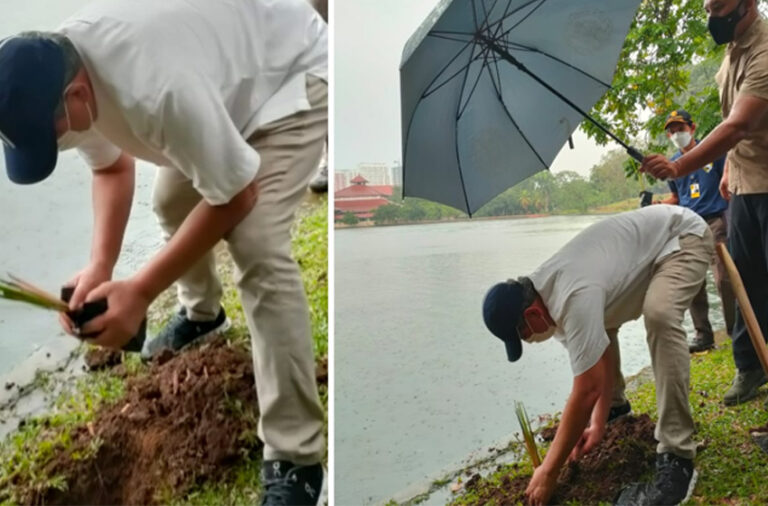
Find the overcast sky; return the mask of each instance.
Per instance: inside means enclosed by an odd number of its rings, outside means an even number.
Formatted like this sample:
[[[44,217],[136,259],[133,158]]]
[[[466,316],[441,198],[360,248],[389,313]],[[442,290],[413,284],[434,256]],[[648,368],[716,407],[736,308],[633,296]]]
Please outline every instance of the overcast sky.
[[[338,170],[352,170],[361,162],[392,162],[401,159],[400,136],[399,69],[402,48],[409,37],[439,0],[334,0],[335,60],[335,103],[334,107],[335,149],[335,165]],[[555,160],[551,171],[573,170],[587,176],[590,168],[597,163],[604,152],[617,146],[598,147],[578,130],[574,137],[575,149],[571,150],[566,146]]]

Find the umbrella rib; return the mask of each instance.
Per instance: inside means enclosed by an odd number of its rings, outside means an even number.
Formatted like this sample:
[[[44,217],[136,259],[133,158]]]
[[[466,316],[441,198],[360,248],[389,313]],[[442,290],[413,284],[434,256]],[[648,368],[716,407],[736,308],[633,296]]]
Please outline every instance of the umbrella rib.
[[[481,55],[474,57],[471,56],[469,62],[454,73],[438,85],[433,88],[435,89],[430,89],[422,95],[422,99],[426,98],[433,94],[453,80],[457,76],[468,69],[475,61],[479,59]],[[478,44],[473,44],[473,50],[474,52],[474,47]]]
[[[497,98],[501,104],[504,111],[507,116],[521,136],[526,143],[536,156],[545,168],[549,169],[549,166],[544,161],[538,152],[528,139],[527,137],[514,119],[511,113],[508,109],[502,97],[500,92],[500,88],[496,88],[496,83],[491,79],[494,86],[496,92]],[[489,72],[490,75],[490,69]]]
[[[462,53],[466,51],[467,48],[474,44],[474,41],[468,41],[464,46],[457,54],[453,56],[439,72],[437,72],[435,76],[429,84],[427,85],[426,90],[422,95],[423,99],[432,86],[441,76],[453,63],[457,59],[461,56]]]
[[[475,80],[463,105],[461,105],[461,98],[465,88],[463,84],[462,88],[459,102],[460,107],[456,119],[459,120],[468,106],[469,102],[473,95],[479,83],[479,81],[482,75],[482,68],[481,68]],[[484,61],[482,66],[485,67],[486,65],[488,53],[490,52],[488,48],[483,48],[482,55]],[[467,69],[467,76],[465,77],[465,81],[469,73]]]
[[[490,12],[492,12],[498,0],[494,0],[494,4],[492,5],[490,10],[486,9],[485,4],[485,0],[481,0],[481,4],[484,14],[484,18],[483,22],[481,26],[476,26],[476,30],[483,30],[486,26],[490,26],[489,21]]]
[[[520,20],[511,27],[500,34],[497,40],[499,40],[505,37],[518,26],[528,19],[531,15],[535,13],[547,0],[533,0],[535,1],[539,1],[539,4],[532,8],[530,12],[528,13]],[[501,24],[507,16],[506,17],[496,22]],[[509,14],[510,15],[514,14],[516,11]],[[526,5],[530,5],[533,1]]]
[[[469,72],[469,64],[466,69],[459,94],[459,100],[457,104],[457,112],[454,131],[454,143],[457,166],[466,208],[467,212],[471,218],[472,213],[469,205],[467,192],[463,174],[461,160],[459,152],[458,125],[459,118],[461,114],[459,110],[461,106],[461,97],[463,96]],[[473,46],[472,52],[474,55],[475,46]],[[481,50],[480,55],[484,54]]]
[[[581,69],[553,55],[535,48],[512,42],[501,42],[500,45],[505,46],[510,50],[519,50],[538,53],[572,69],[591,79],[597,83],[611,90],[611,85]]]
[[[498,59],[494,53],[492,60],[494,67],[496,71],[496,78],[498,83],[495,87],[498,91],[499,98],[503,101],[503,89],[502,91],[500,72],[498,64]],[[506,17],[508,13],[511,6],[512,0],[508,0],[507,5],[505,9],[502,17]],[[496,33],[504,26],[500,23],[496,29]],[[493,72],[489,71],[490,77],[493,82]]]
[[[518,26],[534,13],[546,0],[531,0],[525,4],[507,13],[503,16],[494,22],[493,25],[502,25],[505,20],[510,17],[534,3],[539,2],[534,8],[512,27],[501,34],[501,38],[505,36],[512,30]],[[490,30],[490,24],[489,27]]]

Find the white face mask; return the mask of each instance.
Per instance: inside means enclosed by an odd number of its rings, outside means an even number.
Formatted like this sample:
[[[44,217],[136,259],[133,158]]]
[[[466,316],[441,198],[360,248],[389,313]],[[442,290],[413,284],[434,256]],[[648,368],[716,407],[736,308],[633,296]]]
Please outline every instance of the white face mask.
[[[552,337],[555,333],[556,327],[552,326],[542,333],[535,333],[530,336],[527,340],[527,342],[532,343],[539,343],[548,339]]]
[[[691,142],[692,138],[691,133],[686,131],[681,131],[675,133],[671,135],[671,139],[674,144],[680,149],[687,147]]]
[[[66,101],[66,94],[71,84],[63,91],[63,103],[67,125],[67,129],[65,133],[60,136],[57,141],[58,149],[60,152],[77,146],[79,139],[82,134],[71,129],[71,124]],[[93,126],[93,116],[88,103],[86,101],[85,105],[90,119],[88,130]]]

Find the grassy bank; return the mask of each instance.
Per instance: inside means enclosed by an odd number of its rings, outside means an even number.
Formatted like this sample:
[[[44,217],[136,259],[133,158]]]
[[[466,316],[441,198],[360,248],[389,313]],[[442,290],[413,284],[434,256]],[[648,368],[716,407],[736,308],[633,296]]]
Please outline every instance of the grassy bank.
[[[734,369],[729,340],[725,340],[716,350],[693,356],[691,363],[691,382],[690,403],[696,427],[695,441],[700,445],[695,463],[699,476],[691,503],[698,504],[768,504],[768,489],[765,485],[765,470],[768,464],[768,456],[752,440],[748,429],[767,425],[768,411],[765,405],[768,391],[765,387],[757,398],[735,407],[725,407],[721,401],[734,375]],[[528,459],[524,456],[516,462],[494,466],[481,478],[474,478],[474,471],[463,472],[458,479],[462,483],[453,485],[457,493],[452,499],[453,504],[470,505],[488,503],[478,498],[490,496],[522,478],[527,480],[532,470]],[[651,381],[642,384],[628,395],[635,414],[647,413],[656,421],[655,384]],[[632,481],[641,481],[651,476],[649,471],[642,475],[632,476]],[[465,487],[469,476],[473,476],[474,484]],[[509,445],[520,451],[518,442],[513,441]],[[621,444],[633,445],[635,441],[625,440]],[[589,504],[576,501],[568,504]],[[546,452],[548,442],[541,449]]]
[[[222,385],[222,400],[208,411],[227,420],[236,420],[239,433],[230,435],[240,449],[223,456],[224,469],[208,469],[198,475],[186,476],[155,491],[152,500],[166,504],[254,504],[261,496],[260,473],[260,445],[255,436],[257,414],[252,402],[245,403],[239,395],[250,395],[253,390],[249,367],[250,339],[233,281],[233,267],[224,247],[217,249],[220,274],[224,287],[223,305],[234,323],[222,342],[200,352],[199,358],[206,354],[229,357],[236,367],[216,367],[208,363],[195,370],[195,352],[186,353],[162,365],[144,365],[137,356],[125,355],[122,364],[113,369],[89,373],[66,387],[50,413],[24,421],[21,427],[0,444],[0,504],[16,504],[54,497],[75,487],[77,478],[60,472],[62,459],[68,466],[83,463],[83,468],[97,475],[103,487],[112,469],[101,469],[94,463],[101,462],[110,441],[105,440],[110,423],[106,416],[135,417],[137,428],[153,417],[136,411],[139,390],[156,387],[157,393],[139,392],[157,404],[162,396],[199,400],[208,383]],[[327,199],[315,198],[303,208],[294,231],[293,252],[301,268],[310,303],[314,346],[320,377],[325,366],[328,346],[327,303],[328,284]],[[170,289],[151,307],[150,324],[155,330],[166,321],[175,306],[174,292]],[[320,385],[321,396],[327,413],[327,386]],[[36,386],[41,389],[49,388],[42,379]],[[111,434],[118,440],[122,435]],[[189,354],[185,362],[179,360]]]

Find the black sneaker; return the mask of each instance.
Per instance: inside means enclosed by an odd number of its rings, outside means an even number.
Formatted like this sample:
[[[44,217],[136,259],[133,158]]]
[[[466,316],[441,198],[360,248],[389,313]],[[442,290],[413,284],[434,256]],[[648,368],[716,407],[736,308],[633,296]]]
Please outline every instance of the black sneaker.
[[[320,167],[315,177],[311,181],[309,185],[310,189],[315,193],[326,193],[328,190],[328,167],[326,163],[321,167]]]
[[[628,400],[623,404],[618,406],[614,406],[610,408],[606,424],[615,420],[628,415],[631,414],[631,406]]]
[[[694,469],[692,460],[683,458],[670,453],[657,454],[656,472],[653,483],[633,484],[623,489],[615,505],[620,506],[657,506],[678,505],[688,500],[691,496],[695,486],[697,474]]]
[[[713,335],[697,335],[689,344],[689,352],[693,353],[706,351],[714,348],[715,346]]]
[[[183,308],[177,313],[171,319],[155,338],[145,343],[140,356],[145,360],[150,360],[166,348],[174,351],[178,351],[196,341],[214,333],[223,332],[228,329],[231,324],[222,307],[217,317],[214,321],[193,321],[188,319],[186,315],[186,308]]]
[[[298,466],[289,461],[269,460],[262,463],[262,477],[264,485],[264,494],[262,500],[262,506],[314,506],[320,504],[323,497],[324,479],[324,473],[321,463],[307,466]]]

